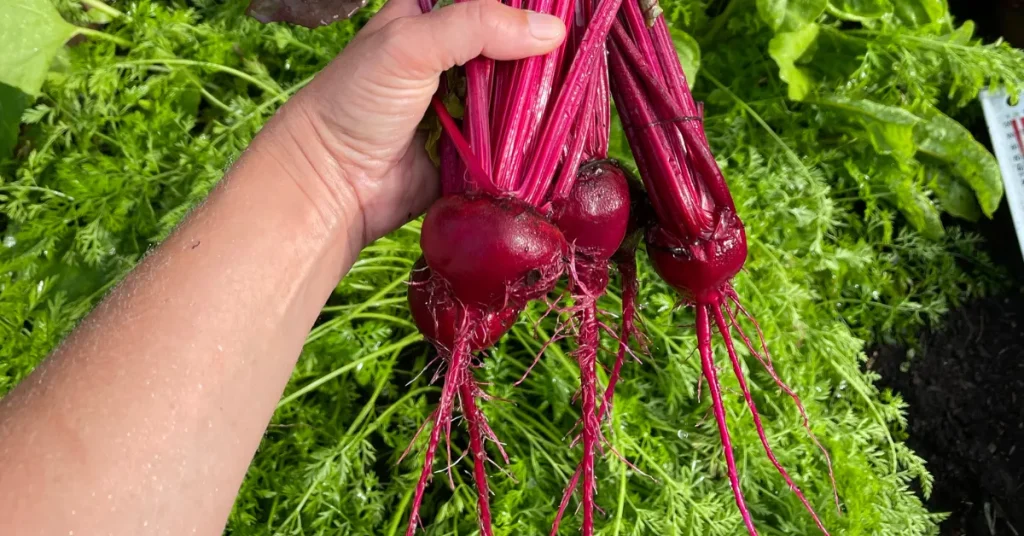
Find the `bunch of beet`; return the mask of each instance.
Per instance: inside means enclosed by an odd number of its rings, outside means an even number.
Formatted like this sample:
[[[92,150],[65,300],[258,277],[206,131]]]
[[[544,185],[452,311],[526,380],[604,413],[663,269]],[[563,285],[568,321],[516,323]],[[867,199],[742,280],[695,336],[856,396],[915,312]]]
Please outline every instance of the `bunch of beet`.
[[[743,225],[705,136],[700,110],[691,95],[665,23],[655,2],[631,0],[508,0],[512,6],[557,14],[570,30],[564,44],[545,56],[502,63],[478,57],[447,76],[432,106],[444,130],[438,145],[443,196],[429,208],[422,225],[422,258],[415,264],[407,297],[417,327],[435,346],[442,359],[443,390],[432,418],[421,475],[412,500],[407,536],[414,534],[420,522],[419,511],[442,436],[448,443],[455,410],[460,412],[468,430],[482,535],[492,535],[486,465],[488,440],[506,455],[477,404],[487,397],[474,379],[475,354],[494,345],[511,327],[531,301],[547,299],[560,279],[566,278],[580,380],[579,466],[568,484],[552,528],[554,535],[575,491],[579,488],[583,534],[594,533],[595,458],[602,440],[601,421],[608,411],[631,339],[640,339],[634,325],[637,291],[636,248],[643,242],[656,272],[695,309],[699,351],[725,453],[731,485],[748,531],[757,534],[741,493],[711,346],[712,323],[719,331],[767,455],[827,535],[814,510],[773,455],[741,369],[731,336],[733,329],[803,412],[795,393],[778,379],[762,337],[759,347],[739,328],[737,316],[749,316],[729,282],[745,263],[747,251]],[[607,326],[598,317],[597,300],[606,292],[613,265],[620,274],[623,307],[616,360],[602,395],[597,379],[599,338]],[[615,99],[642,181],[631,180],[608,155],[611,98]],[[456,120],[443,103],[453,98],[461,98],[463,114]],[[420,0],[423,10],[435,9],[432,0]]]

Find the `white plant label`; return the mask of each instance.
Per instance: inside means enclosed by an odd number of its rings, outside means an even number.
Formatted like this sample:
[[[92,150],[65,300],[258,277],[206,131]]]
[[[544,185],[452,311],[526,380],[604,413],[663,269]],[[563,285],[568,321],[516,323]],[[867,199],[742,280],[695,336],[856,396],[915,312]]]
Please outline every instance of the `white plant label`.
[[[984,90],[981,94],[980,99],[993,147],[994,153],[1000,165],[1007,201],[1010,207],[1018,242],[1024,256],[1024,92],[1020,95],[1016,105],[1011,105],[1007,94],[1004,90],[992,91]]]

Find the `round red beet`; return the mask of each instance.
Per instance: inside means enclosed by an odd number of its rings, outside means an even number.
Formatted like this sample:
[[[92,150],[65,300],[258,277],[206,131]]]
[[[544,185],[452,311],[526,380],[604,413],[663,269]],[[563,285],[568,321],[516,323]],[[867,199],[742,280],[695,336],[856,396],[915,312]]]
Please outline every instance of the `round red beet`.
[[[747,246],[743,224],[733,211],[725,209],[717,212],[714,231],[710,237],[684,242],[671,235],[660,226],[655,226],[649,230],[646,237],[647,251],[655,269],[662,279],[681,293],[699,303],[717,303],[724,285],[742,268],[747,256]]]
[[[563,271],[563,260],[567,247],[563,234],[529,205],[515,198],[497,198],[480,195],[443,196],[430,207],[424,220],[421,233],[421,245],[427,265],[448,283],[454,296],[465,305],[477,307],[485,311],[509,308],[521,308],[529,301],[548,294]]]
[[[458,305],[450,295],[446,285],[439,278],[433,277],[422,256],[414,266],[411,274],[408,298],[411,314],[420,332],[429,340],[439,346],[450,349],[453,347],[458,329]],[[484,312],[477,308],[463,306],[465,318],[463,325],[468,332],[470,351],[477,351],[491,347],[514,325],[521,310],[511,308],[501,309],[494,312]]]
[[[623,242],[630,222],[630,187],[624,172],[611,161],[603,160],[584,165],[580,169],[572,190],[566,198],[554,201],[552,221],[562,232],[568,242],[575,245],[576,251],[596,260],[604,261],[612,257]]]

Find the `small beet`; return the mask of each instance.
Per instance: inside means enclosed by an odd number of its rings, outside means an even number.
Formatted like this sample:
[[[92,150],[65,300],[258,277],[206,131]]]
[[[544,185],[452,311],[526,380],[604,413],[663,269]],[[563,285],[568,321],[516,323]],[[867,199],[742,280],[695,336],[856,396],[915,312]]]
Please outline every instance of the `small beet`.
[[[427,265],[450,285],[453,296],[466,305],[475,305],[487,310],[523,307],[528,301],[542,297],[552,289],[563,269],[563,260],[567,247],[565,239],[561,232],[529,205],[512,197],[497,198],[485,195],[445,196],[435,202],[428,211],[422,226],[421,243]]]
[[[594,515],[597,486],[595,475],[595,454],[601,439],[596,369],[600,330],[598,316],[597,299],[605,293],[609,280],[609,261],[620,249],[629,227],[631,203],[629,183],[624,172],[611,160],[596,160],[581,166],[569,194],[552,202],[553,220],[574,248],[570,268],[570,286],[575,304],[574,320],[576,324],[577,344],[574,354],[580,369],[581,432],[580,439],[583,449],[582,458],[576,472],[566,488],[552,527],[552,534],[556,534],[569,500],[581,479],[582,535],[591,536],[594,531]]]
[[[747,257],[747,247],[744,228],[740,220],[731,209],[722,209],[715,213],[715,224],[711,236],[690,241],[683,241],[670,234],[664,227],[654,226],[648,231],[646,239],[648,253],[655,269],[661,278],[682,294],[696,303],[717,303],[721,300],[722,290],[741,269]]]
[[[626,234],[630,216],[630,197],[629,184],[623,171],[609,160],[600,160],[581,166],[572,190],[566,198],[555,201],[552,205],[553,212],[552,221],[562,232],[569,243],[574,244],[576,251],[597,260],[606,261],[617,251]]]
[[[456,301],[452,299],[446,285],[438,277],[432,277],[432,273],[422,257],[415,264],[411,273],[410,286],[407,294],[411,313],[419,331],[430,341],[441,348],[452,349],[460,326]],[[462,324],[468,331],[468,344],[471,351],[479,351],[493,346],[515,323],[520,313],[519,309],[509,308],[492,311],[483,311],[479,309],[464,307]]]

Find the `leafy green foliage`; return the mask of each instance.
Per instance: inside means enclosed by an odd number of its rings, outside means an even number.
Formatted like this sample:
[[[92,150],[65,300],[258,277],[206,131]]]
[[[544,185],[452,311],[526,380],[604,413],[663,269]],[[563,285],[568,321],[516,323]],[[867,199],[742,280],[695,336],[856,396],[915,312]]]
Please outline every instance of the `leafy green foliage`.
[[[16,144],[20,128],[21,116],[29,102],[28,95],[16,88],[0,82],[0,158],[8,157]]]
[[[769,45],[769,53],[779,66],[779,77],[789,85],[788,97],[793,100],[802,100],[810,93],[813,83],[811,78],[805,70],[797,66],[797,62],[806,55],[817,39],[819,28],[816,24],[807,24],[794,31],[780,33],[773,37]]]
[[[772,29],[783,31],[793,31],[814,22],[825,10],[827,2],[823,0],[757,0],[757,10]]]
[[[893,6],[889,0],[838,0],[829,2],[828,7],[830,14],[842,20],[865,22],[876,20],[892,12]]]
[[[912,488],[931,489],[924,462],[905,447],[904,405],[897,395],[879,392],[863,369],[865,341],[904,337],[963,298],[989,290],[999,275],[978,252],[978,239],[951,225],[931,240],[923,235],[932,213],[922,208],[919,222],[897,207],[927,203],[952,213],[981,214],[979,184],[941,155],[970,153],[958,140],[946,154],[900,122],[906,115],[869,104],[901,109],[927,123],[930,109],[952,117],[993,74],[1010,82],[1018,51],[950,38],[947,16],[927,0],[871,18],[868,9],[850,0],[841,9],[875,21],[861,29],[839,29],[834,7],[817,16],[818,37],[791,60],[807,75],[807,100],[795,103],[769,52],[776,33],[749,0],[733,0],[720,18],[709,19],[700,1],[678,0],[663,5],[671,24],[700,42],[699,98],[705,101],[708,132],[748,229],[750,257],[735,286],[763,329],[779,372],[803,397],[815,432],[832,454],[844,513],[835,512],[822,458],[804,432],[797,411],[750,356],[743,354],[774,450],[835,534],[934,535],[940,515],[927,512]],[[99,37],[67,50],[65,66],[49,73],[40,99],[24,113],[18,156],[0,165],[0,393],[22,379],[129,269],[202,199],[271,113],[338,52],[371,12],[316,30],[258,23],[245,15],[245,1],[137,1],[103,29],[129,47]],[[405,518],[420,458],[397,460],[436,401],[431,349],[419,339],[406,310],[403,285],[419,247],[417,221],[368,248],[325,307],[241,490],[227,529],[230,534],[396,534]],[[652,353],[625,368],[608,437],[647,477],[608,454],[599,468],[602,534],[736,535],[743,529],[726,480],[718,434],[706,419],[709,400],[697,397],[698,360],[694,358],[693,317],[640,259],[642,314]],[[523,384],[513,387],[553,329],[555,318],[537,323],[544,311],[532,308],[475,372],[495,399],[482,408],[512,457],[506,475],[492,469],[494,521],[500,534],[545,534],[558,498],[577,458],[565,437],[579,415],[572,398],[579,379],[565,344],[555,344]],[[813,524],[762,453],[734,378],[723,372],[726,402],[748,501],[764,534],[813,534]],[[475,500],[463,460],[456,465],[454,492],[436,478],[423,509],[429,534],[472,534],[475,530]],[[72,3],[58,2],[65,19],[79,23],[88,16]],[[629,159],[619,127],[612,139],[612,155]],[[467,444],[461,430],[452,437],[457,454]],[[619,307],[614,292],[600,305],[611,312]],[[855,103],[856,113],[829,102]]]
[[[28,94],[35,95],[39,92],[52,60],[64,43],[76,33],[76,28],[64,20],[49,0],[7,0],[0,8],[0,42],[4,43],[4,54],[0,55],[0,82],[13,86]]]
[[[918,230],[930,238],[942,235],[941,213],[970,214],[972,210],[964,206],[962,184],[971,188],[984,215],[991,217],[1004,194],[997,160],[960,125],[939,108],[959,109],[975,98],[980,90],[991,85],[1008,85],[1012,94],[1024,79],[1024,53],[1002,43],[982,44],[973,38],[973,23],[954,26],[943,0],[916,0],[891,4],[883,0],[854,0],[830,3],[827,15],[795,25],[777,25],[778,13],[767,12],[763,5],[795,7],[788,4],[758,0],[759,16],[778,30],[769,43],[769,53],[778,66],[778,77],[788,85],[788,98],[814,105],[829,121],[820,128],[853,143],[870,142],[881,161],[869,167],[876,171],[898,167],[898,171],[874,173],[867,175]],[[955,181],[925,181],[923,177],[951,173]],[[945,207],[946,202],[958,202],[958,207]],[[943,187],[957,189],[938,192]]]
[[[670,26],[669,30],[681,65],[688,80],[696,80],[700,65],[701,60],[699,43],[690,35],[684,31]]]

